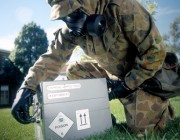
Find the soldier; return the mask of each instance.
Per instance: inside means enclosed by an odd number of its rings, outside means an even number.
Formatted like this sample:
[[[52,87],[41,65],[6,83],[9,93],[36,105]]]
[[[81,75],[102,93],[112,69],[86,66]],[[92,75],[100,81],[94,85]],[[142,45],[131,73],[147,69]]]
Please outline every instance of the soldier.
[[[69,79],[100,78],[105,77],[107,78],[108,87],[111,88],[110,99],[119,99],[124,106],[128,128],[133,132],[140,132],[161,130],[164,129],[167,119],[172,116],[172,110],[168,100],[163,99],[157,96],[152,95],[142,88],[141,85],[147,80],[153,77],[157,71],[161,69],[166,55],[166,52],[160,35],[150,14],[135,0],[48,0],[48,2],[52,8],[51,15],[51,20],[63,20],[67,26],[60,29],[55,32],[55,40],[50,45],[47,52],[40,57],[29,71],[22,85],[19,89],[15,100],[12,107],[12,114],[16,120],[23,124],[27,124],[34,121],[29,114],[29,108],[31,104],[31,98],[35,92],[37,87],[41,81],[50,80],[54,80],[58,75],[61,68],[69,59],[74,48],[78,45],[82,48],[87,55],[94,59],[94,61],[88,62],[77,62],[68,66],[67,73],[68,80]]]

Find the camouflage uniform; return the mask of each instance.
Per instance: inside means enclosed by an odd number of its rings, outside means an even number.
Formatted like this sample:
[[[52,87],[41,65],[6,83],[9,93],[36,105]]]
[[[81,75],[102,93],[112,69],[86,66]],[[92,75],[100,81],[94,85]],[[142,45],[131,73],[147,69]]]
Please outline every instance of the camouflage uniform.
[[[67,71],[67,75],[69,79],[92,78],[104,77],[119,78],[125,81],[129,88],[134,89],[138,87],[147,79],[151,78],[162,66],[165,56],[165,51],[161,37],[151,17],[145,9],[135,0],[49,0],[50,5],[52,6],[51,19],[55,20],[65,16],[70,13],[79,8],[89,15],[94,14],[102,14],[106,17],[107,25],[106,30],[102,37],[85,36],[76,38],[70,34],[66,28],[59,29],[55,34],[55,41],[52,42],[48,49],[47,53],[43,54],[29,71],[21,88],[26,87],[35,90],[39,83],[44,80],[51,80],[55,79],[63,65],[67,62],[71,55],[74,48],[79,44],[86,54],[95,60],[94,62],[81,62],[70,65]],[[171,115],[172,111],[170,108],[169,101],[149,94],[140,89],[138,89],[133,95],[124,99],[120,99],[124,106],[128,126],[135,132],[137,131],[164,129],[167,118]]]

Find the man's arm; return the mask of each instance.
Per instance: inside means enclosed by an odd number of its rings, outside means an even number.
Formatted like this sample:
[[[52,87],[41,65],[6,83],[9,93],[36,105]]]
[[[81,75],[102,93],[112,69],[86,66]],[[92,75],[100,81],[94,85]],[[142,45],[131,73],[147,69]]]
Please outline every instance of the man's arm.
[[[14,118],[19,122],[25,124],[27,124],[35,121],[32,117],[31,115],[30,117],[29,109],[32,104],[32,98],[35,93],[37,85],[42,81],[49,80],[53,80],[57,77],[62,66],[69,58],[71,54],[74,47],[74,46],[70,41],[66,41],[64,38],[62,42],[63,35],[59,32],[58,31],[55,42],[52,42],[52,43],[49,47],[47,52],[40,57],[36,62],[33,67],[30,68],[28,74],[25,79],[22,85],[18,91],[16,95],[16,97],[12,106],[12,110],[11,112]]]
[[[135,64],[132,70],[128,73],[127,74],[125,78],[125,82],[129,88],[134,89],[141,85],[145,80],[150,78],[153,77],[156,72],[161,68],[165,58],[166,53],[164,48],[162,39],[155,24],[154,23],[152,18],[146,10],[136,1],[126,1],[124,0],[119,9],[119,13],[120,13],[118,17],[119,22],[122,27],[124,33],[127,38],[127,40],[132,44],[134,45],[132,46],[137,48],[138,54],[135,59]],[[126,8],[128,7],[129,9]]]
[[[75,46],[76,45],[72,44],[63,38],[61,31],[57,32],[56,35],[57,33],[55,41],[52,41],[51,45],[48,47],[48,51],[45,54],[41,55],[39,59],[35,62],[34,66],[30,68],[28,73],[20,89],[23,88],[27,88],[31,89],[35,91],[37,86],[41,81],[48,80],[53,80],[58,76],[60,71],[62,67],[69,59]]]

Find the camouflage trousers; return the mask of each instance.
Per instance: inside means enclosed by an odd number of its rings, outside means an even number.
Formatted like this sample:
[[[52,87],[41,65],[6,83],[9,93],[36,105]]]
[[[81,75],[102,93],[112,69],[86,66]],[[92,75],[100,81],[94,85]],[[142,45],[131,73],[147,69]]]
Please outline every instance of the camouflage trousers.
[[[166,125],[166,121],[169,119],[173,119],[174,117],[174,112],[172,107],[170,104],[169,100],[164,100],[159,97],[150,94],[146,92],[141,89],[138,89],[138,90],[128,97],[119,99],[122,104],[123,104],[125,112],[126,120],[128,128],[129,131],[134,132],[145,132],[145,130],[149,132],[160,130],[164,129]],[[67,75],[68,79],[80,79],[99,78],[108,77],[112,79],[116,79],[117,77],[112,75],[103,69],[97,64],[99,63],[89,62],[80,62],[82,63],[75,62],[77,63],[70,64],[67,69]]]

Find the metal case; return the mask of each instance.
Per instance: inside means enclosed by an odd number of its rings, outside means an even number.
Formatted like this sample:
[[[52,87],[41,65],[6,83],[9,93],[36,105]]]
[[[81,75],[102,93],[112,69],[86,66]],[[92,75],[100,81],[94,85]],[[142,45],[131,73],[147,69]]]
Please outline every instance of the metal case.
[[[42,118],[40,114],[36,116],[43,119],[35,125],[36,135],[36,139],[41,139],[52,140],[72,140],[79,139],[100,133],[105,132],[103,131],[112,127],[112,123],[109,102],[107,89],[106,78],[101,78],[99,79],[95,79],[73,80],[61,81],[41,82],[41,90],[43,94],[41,103],[42,105]],[[40,104],[37,104],[35,108],[39,108]]]

